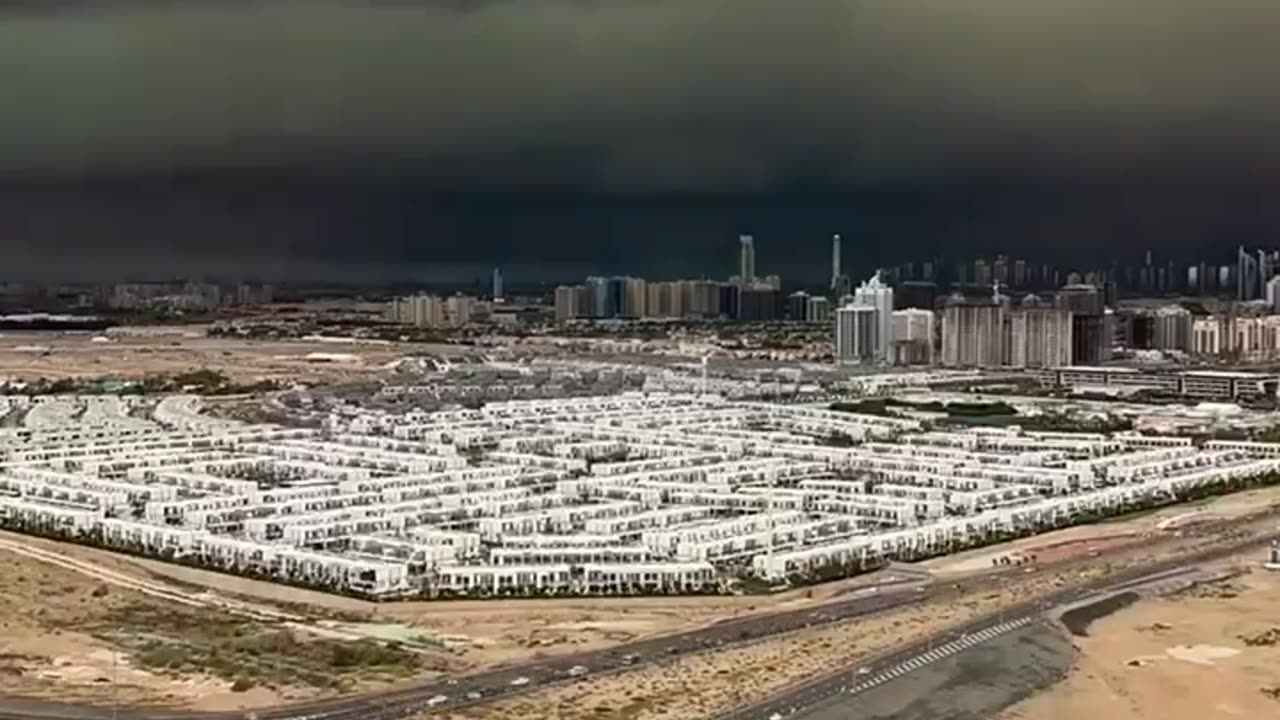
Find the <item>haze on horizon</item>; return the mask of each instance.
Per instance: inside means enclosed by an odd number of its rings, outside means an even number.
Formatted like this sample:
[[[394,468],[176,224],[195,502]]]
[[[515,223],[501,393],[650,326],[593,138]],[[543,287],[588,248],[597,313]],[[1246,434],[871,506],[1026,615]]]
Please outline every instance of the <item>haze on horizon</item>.
[[[443,272],[503,263],[533,275],[586,271],[724,275],[732,263],[732,238],[742,230],[758,235],[761,267],[792,276],[822,275],[829,232],[843,233],[852,264],[910,259],[911,254],[999,249],[1074,259],[1152,249],[1181,256],[1273,241],[1280,216],[1270,191],[1280,173],[1280,94],[1274,93],[1280,3],[1250,0],[1043,0],[812,0],[800,5],[757,0],[246,1],[237,3],[67,0],[48,4],[0,1],[0,85],[7,95],[0,119],[0,231],[11,273],[103,273],[256,267],[265,274]]]

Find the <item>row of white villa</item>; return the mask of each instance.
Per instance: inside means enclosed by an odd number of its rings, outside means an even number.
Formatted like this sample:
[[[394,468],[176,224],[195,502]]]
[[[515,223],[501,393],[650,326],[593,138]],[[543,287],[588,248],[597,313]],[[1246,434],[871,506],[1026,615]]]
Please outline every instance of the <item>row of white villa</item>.
[[[12,529],[63,537],[229,572],[371,597],[479,595],[690,593],[724,590],[734,577],[753,576],[772,582],[795,581],[917,559],[1213,490],[1273,478],[1280,469],[1280,444],[1215,441],[1196,448],[1188,439],[1119,434],[1030,433],[1015,429],[927,430],[915,421],[697,396],[628,394],[613,397],[493,403],[479,410],[351,416],[323,431],[203,420],[198,401],[183,397],[165,400],[151,421],[101,423],[91,421],[0,431],[0,524]]]

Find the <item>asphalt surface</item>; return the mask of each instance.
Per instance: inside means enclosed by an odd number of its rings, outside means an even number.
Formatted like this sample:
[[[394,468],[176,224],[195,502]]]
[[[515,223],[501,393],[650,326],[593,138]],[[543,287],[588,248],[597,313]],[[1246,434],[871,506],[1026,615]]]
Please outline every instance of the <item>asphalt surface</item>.
[[[757,641],[765,637],[882,612],[928,600],[941,600],[964,593],[972,585],[991,586],[992,574],[957,584],[924,584],[919,577],[900,573],[871,590],[855,591],[823,605],[733,619],[693,631],[635,642],[613,648],[547,659],[370,695],[347,697],[258,710],[216,713],[145,709],[90,707],[0,700],[0,720],[228,720],[252,717],[261,720],[394,720],[433,709],[442,711],[538,689],[578,677],[597,676],[693,653]],[[1100,591],[1146,582],[1149,577],[1174,573],[1192,564],[1228,556],[1244,548],[1280,538],[1280,532],[1233,541],[1198,553],[1115,573],[1087,585],[1070,587],[1036,602],[1022,603],[869,661],[871,672],[914,657],[956,639],[954,633],[978,632],[1007,620],[1040,615],[1046,609],[1085,598]],[[752,707],[726,717],[768,719],[775,711],[803,709],[830,695],[809,695],[808,685],[786,691],[766,703],[770,710],[758,716]],[[836,689],[851,670],[846,668],[810,684],[828,683]],[[1194,534],[1218,534],[1232,523],[1222,523],[1223,527],[1206,525]],[[1017,575],[1021,569],[1011,568],[1002,574]]]
[[[735,710],[721,716],[719,720],[776,720],[780,718],[805,717],[805,713],[853,690],[855,695],[875,688],[861,686],[864,680],[880,680],[877,685],[894,680],[900,675],[946,658],[935,652],[937,648],[954,648],[953,654],[969,649],[963,644],[966,639],[977,636],[987,641],[1039,621],[1046,612],[1069,603],[1076,603],[1091,597],[1108,597],[1117,592],[1127,594],[1135,587],[1166,582],[1196,570],[1195,565],[1228,557],[1247,547],[1257,546],[1280,538],[1280,531],[1211,548],[1193,554],[1177,556],[1160,562],[1129,569],[1083,585],[1069,587],[1041,598],[1007,607],[871,659],[859,668],[845,668],[779,693],[763,703]],[[895,670],[909,665],[907,670],[893,674]]]
[[[802,712],[786,716],[789,720],[982,720],[1058,681],[1069,671],[1072,660],[1071,642],[1062,632],[1042,622],[1028,621],[1005,632],[998,632],[992,628],[961,641],[954,652],[943,650],[947,645],[890,668],[887,673],[892,679],[855,693],[846,692]],[[851,691],[872,681],[874,677],[851,686]]]

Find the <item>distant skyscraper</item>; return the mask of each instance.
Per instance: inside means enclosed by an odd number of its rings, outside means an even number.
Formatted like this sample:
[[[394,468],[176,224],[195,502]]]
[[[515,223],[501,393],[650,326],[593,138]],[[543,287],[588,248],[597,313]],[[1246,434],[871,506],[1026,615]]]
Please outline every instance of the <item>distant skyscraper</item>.
[[[838,365],[850,365],[874,362],[876,358],[876,338],[878,321],[876,308],[869,305],[849,305],[836,310],[835,333],[835,358]]]
[[[740,247],[739,256],[739,282],[744,286],[748,286],[754,283],[756,275],[755,254],[753,237],[750,235],[741,235],[739,239]]]
[[[1273,251],[1266,251],[1260,250],[1258,253],[1258,275],[1259,291],[1261,294],[1263,286],[1275,276],[1276,272],[1277,253]]]
[[[1269,308],[1274,312],[1280,312],[1280,276],[1276,276],[1268,280],[1265,286],[1264,298]]]
[[[1005,314],[1003,304],[992,299],[971,301],[957,295],[951,299],[943,312],[942,329],[942,364],[951,367],[1000,367],[1003,363],[1003,327]]]
[[[603,318],[612,317],[610,305],[609,278],[597,276],[591,276],[586,279],[587,306],[581,313],[582,317]]]
[[[811,322],[828,322],[830,319],[830,304],[827,298],[820,296],[813,296],[808,298],[806,313],[806,321]]]
[[[834,234],[832,240],[832,250],[831,289],[835,290],[842,275],[841,238],[840,234]]]
[[[1238,249],[1236,280],[1237,284],[1237,299],[1241,301],[1251,300],[1256,297],[1256,282],[1258,274],[1258,261],[1241,246]]]
[[[935,273],[935,267],[933,261],[926,261],[922,263],[921,280],[931,282],[936,280]]]
[[[875,308],[877,315],[876,319],[877,327],[875,342],[875,359],[886,364],[893,362],[893,289],[882,282],[878,272],[855,290],[855,304]]]
[[[975,285],[991,285],[993,278],[991,267],[984,259],[976,259],[973,264],[974,270],[974,276],[973,280]]]
[[[1009,265],[1007,256],[999,255],[996,259],[993,266],[993,279],[1003,285],[1008,285],[1010,280],[1009,273]]]
[[[1106,313],[1102,292],[1095,286],[1077,283],[1068,285],[1058,292],[1058,307],[1072,313],[1072,365],[1095,365],[1110,356],[1111,336],[1107,331],[1104,320]]]
[[[1072,339],[1072,316],[1069,311],[1048,307],[1039,307],[1035,301],[1029,302],[1024,301],[1022,308],[1010,312],[1008,318],[1009,332],[1008,365],[1020,368],[1047,368],[1067,366],[1071,364]]]
[[[494,267],[492,273],[492,298],[494,302],[503,302],[503,279],[500,267]]]
[[[759,322],[777,320],[785,310],[785,304],[780,291],[761,285],[739,288],[738,297],[737,317],[741,320]]]
[[[438,297],[425,294],[395,299],[388,308],[388,318],[395,322],[417,326],[438,328],[448,326],[447,302]]]
[[[1027,284],[1027,268],[1025,260],[1017,259],[1014,263],[1013,277],[1012,282],[1013,287],[1019,289],[1025,288]]]
[[[563,285],[556,288],[554,298],[554,306],[555,318],[557,322],[563,322],[588,315],[586,304],[587,290],[586,286],[575,286]]]
[[[648,295],[647,290],[647,282],[644,278],[630,277],[622,278],[622,293],[618,315],[631,319],[638,319],[646,316]]]
[[[788,296],[787,301],[787,306],[786,319],[795,322],[802,322],[806,320],[809,295],[803,291],[796,291]]]
[[[1172,305],[1160,308],[1156,311],[1153,335],[1153,345],[1157,350],[1190,352],[1192,340],[1193,318],[1190,311],[1180,306]]]

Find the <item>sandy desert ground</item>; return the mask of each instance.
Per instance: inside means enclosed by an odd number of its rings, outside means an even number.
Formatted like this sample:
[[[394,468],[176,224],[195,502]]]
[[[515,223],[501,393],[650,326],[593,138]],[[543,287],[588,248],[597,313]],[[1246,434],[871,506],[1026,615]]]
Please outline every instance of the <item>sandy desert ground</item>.
[[[166,705],[208,710],[231,710],[378,687],[412,677],[457,670],[449,653],[427,649],[390,648],[347,633],[326,633],[324,626],[284,621],[250,612],[228,612],[225,606],[174,600],[166,588],[111,571],[109,562],[88,572],[13,551],[6,536],[0,559],[0,693],[35,698],[131,705]]]
[[[1211,718],[1280,718],[1280,574],[1260,569],[1255,565],[1246,575],[1192,589],[1180,595],[1144,600],[1094,622],[1086,629],[1087,637],[1076,637],[1077,656],[1069,677],[1054,688],[1014,706],[1001,715],[999,720],[1064,720],[1078,718],[1104,718],[1108,720],[1207,720]]]
[[[329,382],[366,379],[384,371],[383,365],[410,352],[427,352],[448,349],[435,346],[400,344],[396,345],[307,341],[257,341],[205,337],[204,326],[167,326],[162,328],[114,329],[108,334],[8,332],[0,335],[0,378],[41,379],[112,377],[124,379],[137,378],[150,374],[175,374],[203,368],[218,371],[237,382],[252,382],[266,379]],[[352,355],[354,360],[335,363],[319,363],[306,360],[309,353]]]
[[[1163,535],[1171,535],[1200,523],[1236,518],[1270,508],[1280,508],[1280,486],[1248,491],[1165,508],[1099,524],[1078,526],[981,549],[951,555],[923,562],[918,565],[940,579],[960,577],[991,569],[995,559],[1008,558],[1012,561],[1035,559],[1038,564],[1048,564],[1115,550]]]

